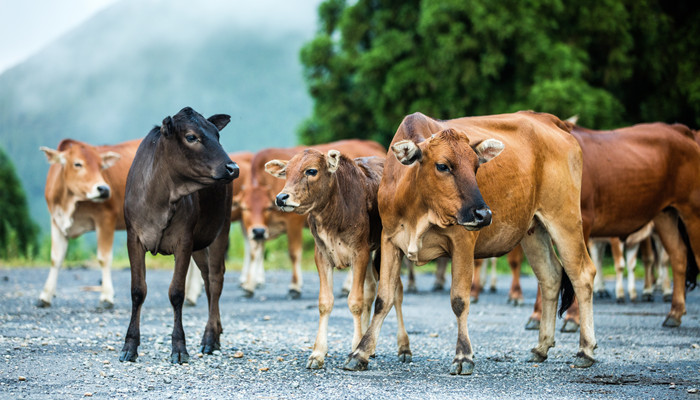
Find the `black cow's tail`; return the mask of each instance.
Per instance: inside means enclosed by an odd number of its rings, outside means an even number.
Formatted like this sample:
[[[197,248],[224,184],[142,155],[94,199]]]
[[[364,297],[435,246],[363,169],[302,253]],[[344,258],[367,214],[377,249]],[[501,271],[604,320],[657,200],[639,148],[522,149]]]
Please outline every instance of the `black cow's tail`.
[[[574,291],[572,283],[570,279],[564,270],[562,270],[562,277],[560,290],[561,302],[558,312],[560,319],[566,311],[573,304],[574,296]]]
[[[678,224],[681,237],[687,249],[686,281],[685,283],[686,291],[690,291],[697,287],[697,277],[700,272],[698,265],[696,261],[694,253],[691,246],[689,237],[686,229],[683,223],[679,217]]]

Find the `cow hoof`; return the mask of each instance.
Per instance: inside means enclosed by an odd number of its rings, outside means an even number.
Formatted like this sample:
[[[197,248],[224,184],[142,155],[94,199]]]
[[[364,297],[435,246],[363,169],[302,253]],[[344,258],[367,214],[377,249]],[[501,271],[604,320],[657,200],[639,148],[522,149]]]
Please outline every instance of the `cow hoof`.
[[[361,371],[366,370],[368,365],[368,361],[362,360],[357,356],[350,355],[347,360],[343,367],[343,369],[351,371]]]
[[[185,299],[184,305],[187,307],[192,307],[196,306],[196,301],[191,300],[189,299]]]
[[[565,320],[562,326],[561,331],[561,332],[568,333],[574,333],[578,331],[579,329],[579,324],[577,323],[573,320]]]
[[[450,370],[450,375],[472,375],[474,368],[474,362],[471,360],[465,358],[463,359],[455,359],[452,363]]]
[[[307,362],[306,368],[309,369],[322,369],[324,366],[324,360],[320,360],[315,358],[316,357],[310,356]]]
[[[290,289],[287,296],[289,299],[296,300],[301,298],[301,292],[298,290],[294,289]]]
[[[51,303],[49,302],[47,302],[41,299],[40,299],[36,301],[35,306],[41,308],[47,308],[51,307]]]
[[[99,302],[98,306],[98,310],[110,310],[114,308],[114,303],[106,300],[103,300]]]
[[[120,354],[119,361],[122,362],[127,361],[131,362],[135,362],[138,356],[138,355],[137,351],[126,350],[122,350]]]
[[[247,298],[252,298],[254,295],[254,291],[252,291],[247,289],[243,289],[243,292],[242,297]]]
[[[184,352],[173,352],[171,355],[171,363],[175,364],[179,364],[188,363],[189,361],[189,355],[186,351]]]
[[[350,291],[348,289],[344,288],[342,288],[341,293],[339,297],[343,298],[347,298],[349,295]]]
[[[617,297],[616,300],[617,303],[620,304],[624,304],[626,302],[624,297]]]
[[[524,305],[524,300],[520,298],[519,298],[508,299],[508,303],[513,305],[514,307],[518,307]]]
[[[215,344],[211,344],[201,345],[200,350],[201,353],[211,355],[214,351],[219,350],[220,350],[220,344],[218,343],[213,343]]]
[[[576,368],[588,368],[592,366],[595,362],[593,358],[588,356],[581,352],[579,353],[578,353],[575,359],[573,366]]]
[[[440,292],[444,290],[444,284],[435,283],[432,288],[432,291],[435,292]]]
[[[473,304],[477,304],[478,302],[478,297],[476,297],[472,296],[471,298],[470,296],[470,303]]]
[[[546,361],[547,357],[546,355],[542,355],[533,350],[532,351],[530,356],[527,360],[527,362],[534,363],[541,363],[545,361]]]
[[[525,329],[528,330],[539,330],[540,326],[540,321],[535,319],[531,317],[526,324]]]
[[[412,354],[410,350],[405,350],[398,354],[398,360],[403,363],[411,363],[412,361]]]
[[[653,294],[643,294],[642,297],[642,301],[645,302],[653,302],[654,300]]]
[[[609,291],[605,290],[603,290],[595,292],[595,296],[601,299],[607,299],[611,298],[611,295]]]
[[[489,290],[490,293],[495,293],[497,292],[497,288],[494,286],[495,287],[490,287]]]
[[[418,290],[416,286],[414,285],[408,285],[406,289],[406,293],[414,294],[418,293]]]
[[[681,324],[681,320],[670,315],[669,314],[663,323],[664,328],[665,327],[672,328],[676,328],[680,326]]]
[[[663,302],[668,303],[672,302],[672,294],[667,294],[663,295]]]

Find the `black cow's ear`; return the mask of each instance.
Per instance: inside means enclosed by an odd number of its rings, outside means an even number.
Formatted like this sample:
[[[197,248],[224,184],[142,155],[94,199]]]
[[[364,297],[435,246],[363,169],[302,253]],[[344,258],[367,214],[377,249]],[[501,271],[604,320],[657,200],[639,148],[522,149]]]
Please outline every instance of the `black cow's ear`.
[[[223,114],[216,114],[208,118],[208,122],[209,121],[216,126],[219,131],[220,131],[229,123],[231,118],[229,115]]]
[[[165,137],[169,137],[170,135],[173,131],[173,123],[172,118],[169,116],[163,120],[161,127],[161,134]]]

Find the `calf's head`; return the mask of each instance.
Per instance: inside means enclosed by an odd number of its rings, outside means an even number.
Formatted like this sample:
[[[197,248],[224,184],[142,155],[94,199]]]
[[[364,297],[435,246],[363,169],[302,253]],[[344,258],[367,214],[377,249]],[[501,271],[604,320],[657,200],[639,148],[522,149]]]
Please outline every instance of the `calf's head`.
[[[392,150],[398,161],[411,168],[416,168],[415,195],[421,199],[428,209],[430,223],[443,227],[458,224],[469,230],[478,230],[490,224],[492,215],[481,194],[477,184],[476,173],[479,166],[489,161],[498,155],[505,148],[499,140],[489,139],[476,143],[471,143],[466,135],[451,129],[446,129],[418,144],[410,140],[404,140],[397,142],[392,146]]]
[[[39,149],[44,152],[50,163],[60,165],[62,182],[67,192],[79,200],[87,200],[99,202],[109,199],[111,195],[111,189],[101,172],[110,167],[119,160],[120,154],[113,152],[98,153],[95,147],[71,140],[63,140],[57,150],[51,149],[43,146]]]
[[[274,204],[272,203],[270,191],[266,187],[258,185],[250,185],[243,189],[240,199],[240,206],[242,214],[242,222],[247,230],[247,235],[250,240],[265,240],[269,238],[269,231],[268,226],[271,212],[275,210]]]
[[[338,150],[330,150],[326,155],[312,148],[297,154],[289,161],[277,160],[268,161],[265,165],[266,172],[278,178],[286,179],[286,183],[282,191],[275,197],[275,205],[286,212],[294,211],[299,214],[304,214],[312,210],[316,205],[325,203],[331,189],[332,177],[337,170],[341,156]]]
[[[219,131],[225,127],[230,120],[230,116],[223,114],[214,115],[206,119],[200,114],[187,106],[172,117],[166,117],[160,128],[161,139],[159,143],[160,148],[157,157],[163,157],[173,179],[177,182],[198,183],[202,185],[209,185],[216,182],[229,182],[238,177],[239,171],[237,164],[231,160],[222,147],[219,141],[220,136]]]

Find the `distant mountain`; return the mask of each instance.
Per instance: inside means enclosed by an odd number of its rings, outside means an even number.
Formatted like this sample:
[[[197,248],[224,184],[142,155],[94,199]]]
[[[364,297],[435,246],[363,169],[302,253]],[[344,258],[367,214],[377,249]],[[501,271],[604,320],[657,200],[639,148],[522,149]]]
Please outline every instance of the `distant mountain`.
[[[226,151],[257,150],[264,147],[294,145],[297,140],[295,131],[300,122],[311,113],[311,101],[305,88],[298,56],[301,45],[314,35],[317,0],[283,2],[268,0],[249,2],[236,1],[122,0],[105,10],[26,61],[0,75],[0,143],[11,157],[24,184],[34,219],[48,232],[49,223],[43,193],[48,163],[38,147],[43,145],[55,148],[61,139],[68,137],[96,144],[111,144],[143,136],[166,116],[174,114],[184,106],[190,106],[207,117],[212,114],[225,113],[232,115],[231,123],[222,132],[221,141]]]

